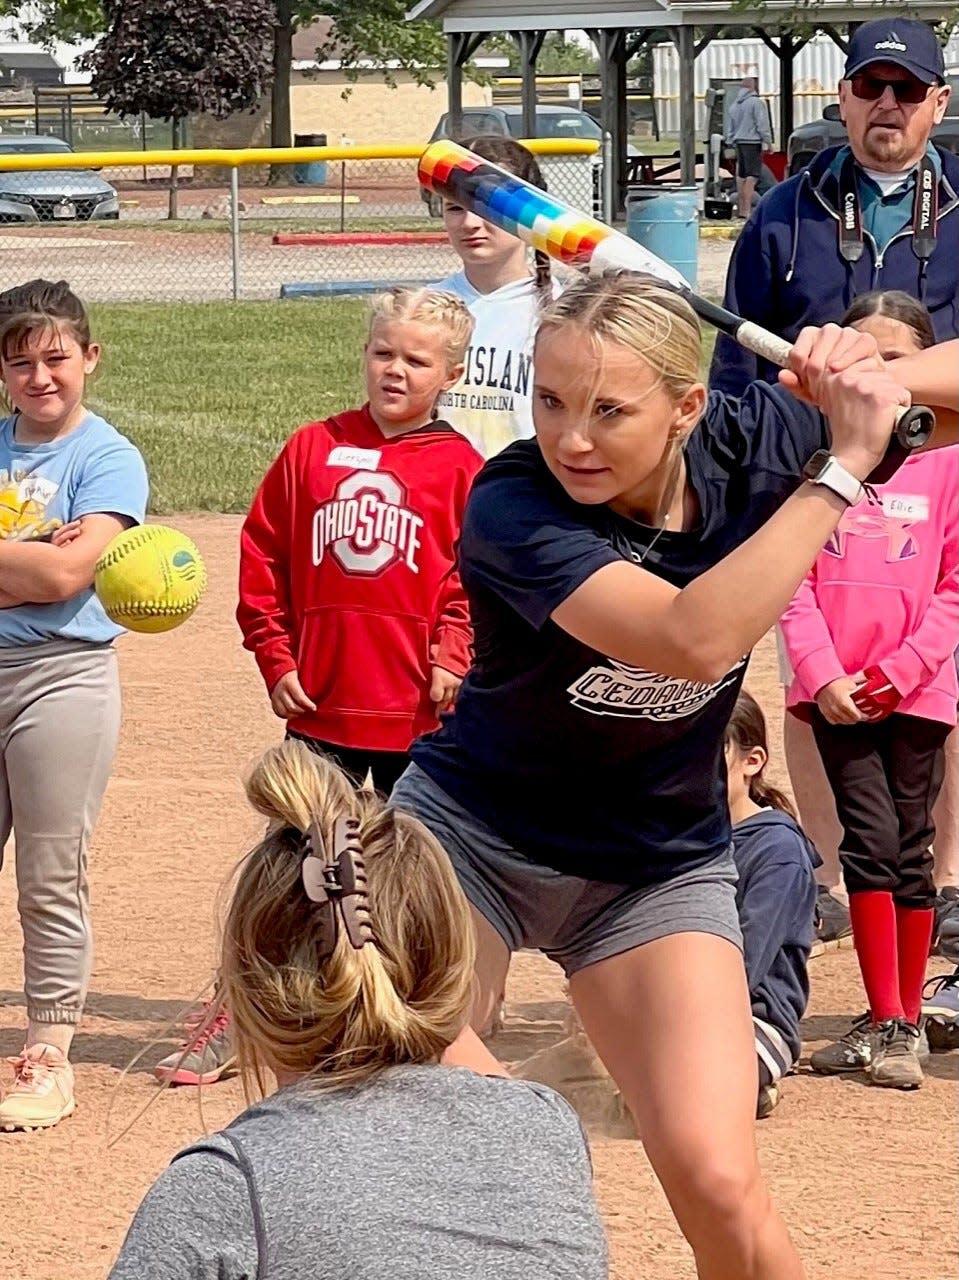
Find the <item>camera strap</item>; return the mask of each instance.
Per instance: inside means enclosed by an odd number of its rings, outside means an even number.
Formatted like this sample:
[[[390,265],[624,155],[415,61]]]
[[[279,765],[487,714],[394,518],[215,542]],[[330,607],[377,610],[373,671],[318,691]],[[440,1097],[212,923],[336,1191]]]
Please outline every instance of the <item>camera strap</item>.
[[[928,155],[923,155],[916,168],[916,180],[911,223],[913,250],[919,260],[926,263],[936,247],[938,207],[938,178],[935,166]],[[850,151],[843,162],[839,177],[839,251],[845,262],[856,263],[862,256],[864,248],[862,226],[862,210],[856,163]]]

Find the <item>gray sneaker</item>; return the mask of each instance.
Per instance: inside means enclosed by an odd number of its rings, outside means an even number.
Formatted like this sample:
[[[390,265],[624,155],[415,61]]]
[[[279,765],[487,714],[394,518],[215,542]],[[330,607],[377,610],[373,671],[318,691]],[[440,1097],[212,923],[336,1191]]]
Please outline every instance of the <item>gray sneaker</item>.
[[[884,1087],[904,1089],[916,1089],[922,1085],[924,1078],[918,1052],[920,1037],[920,1029],[904,1019],[895,1018],[873,1025],[871,1032],[871,1059],[869,1067],[870,1083]]]
[[[820,884],[817,888],[817,895],[815,911],[815,930],[817,940],[824,943],[834,941],[851,935],[852,929],[848,907],[825,886]]]
[[[840,1074],[865,1071],[869,1066],[872,1048],[870,1039],[871,1015],[867,1012],[854,1020],[849,1030],[840,1040],[813,1052],[810,1058],[810,1064],[814,1072],[822,1074]]]
[[[184,1020],[185,1039],[178,1049],[160,1061],[153,1069],[154,1076],[161,1082],[176,1085],[206,1085],[216,1082],[234,1066],[235,1056],[231,1034],[231,1019],[228,1011],[222,1006],[214,1010],[208,1002],[204,1002],[187,1014]]]
[[[756,1119],[766,1119],[777,1106],[781,1097],[779,1088],[777,1084],[761,1085],[758,1094]]]
[[[959,888],[952,886],[945,886],[937,894],[935,904],[935,924],[932,945],[932,954],[940,954],[954,961],[959,960]]]
[[[921,1022],[918,1031],[918,1038],[915,1044],[915,1050],[919,1062],[924,1068],[929,1061],[931,1049],[925,1025]]]
[[[932,1052],[948,1052],[959,1047],[959,968],[952,974],[937,976],[929,979],[923,990],[923,1004],[924,1026]]]

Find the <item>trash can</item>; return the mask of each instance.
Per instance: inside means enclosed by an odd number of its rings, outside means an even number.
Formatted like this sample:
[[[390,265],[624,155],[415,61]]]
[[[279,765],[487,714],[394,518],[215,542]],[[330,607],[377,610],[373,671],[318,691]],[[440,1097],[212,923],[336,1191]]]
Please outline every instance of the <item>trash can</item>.
[[[328,177],[328,166],[326,161],[311,161],[294,165],[294,182],[299,185],[325,185]],[[327,134],[300,134],[294,135],[294,146],[299,147],[327,146]]]
[[[699,230],[699,190],[697,186],[667,187],[651,184],[629,187],[627,193],[627,235],[638,243],[674,267],[695,287],[697,277]]]

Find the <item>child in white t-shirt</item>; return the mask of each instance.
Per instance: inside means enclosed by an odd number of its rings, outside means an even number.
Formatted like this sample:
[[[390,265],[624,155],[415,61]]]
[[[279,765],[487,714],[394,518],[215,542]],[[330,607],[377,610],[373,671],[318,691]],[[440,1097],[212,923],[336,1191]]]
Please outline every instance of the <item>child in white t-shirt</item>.
[[[443,201],[443,216],[450,243],[462,262],[462,270],[434,285],[435,289],[454,293],[464,300],[474,318],[474,330],[461,380],[439,398],[441,416],[464,434],[484,457],[490,457],[517,439],[532,438],[532,351],[539,309],[558,292],[545,254],[536,252],[534,270],[530,269],[528,249],[524,242],[452,201]],[[483,135],[464,142],[473,152],[543,190],[546,184],[534,155],[515,140],[497,135]]]

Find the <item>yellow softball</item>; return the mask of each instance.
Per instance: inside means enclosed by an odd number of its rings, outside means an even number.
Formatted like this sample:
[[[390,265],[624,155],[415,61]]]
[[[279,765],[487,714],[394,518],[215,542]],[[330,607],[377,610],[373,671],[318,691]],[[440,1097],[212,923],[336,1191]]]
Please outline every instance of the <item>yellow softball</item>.
[[[131,528],[118,534],[106,547],[95,567],[94,589],[109,617],[119,625],[137,632],[156,633],[168,631],[180,625],[194,612],[206,587],[206,569],[196,545],[180,531],[160,525],[150,524]]]

